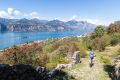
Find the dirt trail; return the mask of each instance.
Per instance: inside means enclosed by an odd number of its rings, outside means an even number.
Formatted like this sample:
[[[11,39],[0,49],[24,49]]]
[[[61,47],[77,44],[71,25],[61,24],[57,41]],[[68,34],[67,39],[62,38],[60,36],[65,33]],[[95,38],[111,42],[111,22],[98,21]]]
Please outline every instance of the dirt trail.
[[[120,48],[120,44],[119,44],[115,46],[110,46],[106,47],[106,49],[102,52],[95,52],[96,54],[96,56],[94,60],[94,65],[91,69],[89,66],[89,58],[82,58],[81,60],[82,62],[73,66],[72,68],[66,69],[65,70],[68,74],[69,75],[74,77],[75,79],[76,80],[111,80],[111,79],[108,74],[109,73],[105,71],[103,62],[101,60],[101,56],[108,57],[110,61],[111,62],[114,57],[118,56],[118,51]]]
[[[104,71],[104,69],[103,65],[100,61],[99,56],[95,58],[94,61],[94,65],[91,69],[89,66],[89,58],[87,58],[81,59],[82,63],[78,64],[73,66],[72,68],[64,70],[69,74],[69,75],[74,76],[76,80],[112,80],[109,78],[109,74],[108,76],[107,72]]]

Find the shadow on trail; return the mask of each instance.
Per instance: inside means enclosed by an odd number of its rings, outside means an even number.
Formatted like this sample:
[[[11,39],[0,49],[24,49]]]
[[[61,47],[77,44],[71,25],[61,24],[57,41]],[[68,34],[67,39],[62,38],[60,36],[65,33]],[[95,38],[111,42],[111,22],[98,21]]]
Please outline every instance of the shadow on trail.
[[[92,68],[94,65],[94,63],[88,65],[90,66],[88,67]]]
[[[111,80],[115,80],[113,75],[114,69],[115,68],[111,65],[104,65],[104,71],[106,71],[111,79]]]

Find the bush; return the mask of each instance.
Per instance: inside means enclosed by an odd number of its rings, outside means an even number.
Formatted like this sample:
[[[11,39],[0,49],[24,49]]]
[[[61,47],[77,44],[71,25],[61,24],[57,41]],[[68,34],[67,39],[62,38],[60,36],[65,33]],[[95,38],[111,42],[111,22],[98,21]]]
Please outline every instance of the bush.
[[[102,38],[94,38],[96,39],[92,40],[92,48],[96,50],[103,51],[105,49],[106,45],[105,40]]]
[[[107,34],[106,34],[100,38],[103,39],[105,44],[105,46],[111,45],[110,44],[111,40],[111,36]]]
[[[43,47],[43,52],[46,53],[50,53],[54,51],[53,45],[51,44],[47,45]]]
[[[120,22],[118,21],[115,22],[109,25],[108,29],[107,30],[107,31],[109,34],[120,33]]]
[[[105,31],[104,26],[100,25],[96,27],[91,35],[92,40],[93,39],[97,37],[102,37],[105,33]]]
[[[82,44],[79,42],[75,42],[75,44],[77,48],[80,52],[80,56],[83,58],[85,58],[87,55],[86,50],[87,50],[86,46]]]
[[[111,37],[111,42],[110,42],[112,46],[113,46],[119,43],[120,41],[120,33],[116,33],[111,36],[112,38]]]
[[[48,63],[44,66],[46,66],[46,69],[50,70],[55,68],[56,67],[58,63]]]
[[[101,56],[100,59],[102,63],[108,65],[112,63],[109,61],[111,61],[109,57],[105,56]]]
[[[85,36],[87,37],[83,37],[81,41],[82,45],[83,43],[85,47],[89,50],[90,49],[91,51],[92,47],[91,41],[92,41],[89,37]]]
[[[43,66],[47,64],[49,60],[49,56],[48,55],[44,53],[39,53],[41,54],[38,54],[33,57],[32,58],[32,64],[35,66]]]
[[[61,56],[65,57],[68,52],[69,48],[67,45],[63,45],[65,46],[60,46],[59,53]]]
[[[21,46],[15,46],[11,48],[6,50],[2,58],[4,63],[9,64],[32,64],[33,60],[32,62],[32,59],[34,56],[35,55],[41,52],[42,52],[42,48],[40,44],[34,44],[34,42],[31,46],[27,45]]]

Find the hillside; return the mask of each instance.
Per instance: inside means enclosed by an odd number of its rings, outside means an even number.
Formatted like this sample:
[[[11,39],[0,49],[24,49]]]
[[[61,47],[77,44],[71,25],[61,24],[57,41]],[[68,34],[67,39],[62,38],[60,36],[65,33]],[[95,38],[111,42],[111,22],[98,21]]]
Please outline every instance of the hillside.
[[[31,43],[27,43],[19,45],[16,45],[10,48],[8,48],[4,50],[0,54],[0,67],[2,71],[1,74],[5,74],[2,77],[3,80],[10,77],[12,79],[15,77],[9,75],[12,75],[22,77],[25,79],[24,76],[25,76],[30,79],[28,74],[32,75],[34,74],[28,72],[32,70],[36,73],[36,77],[38,75],[40,76],[34,78],[40,78],[43,80],[116,80],[114,79],[120,80],[119,72],[120,68],[120,29],[118,29],[120,24],[119,24],[115,22],[107,27],[105,27],[101,25],[97,26],[91,34],[84,36],[79,37],[79,36],[68,37],[60,38],[53,38],[41,41],[36,41]],[[93,50],[96,56],[94,59],[94,64],[91,68],[89,65],[89,51],[91,51]],[[5,70],[6,71],[10,72],[11,73],[6,74]],[[52,25],[54,26],[60,21],[56,21],[56,24]],[[23,70],[19,73],[20,69],[22,69]],[[25,74],[20,74],[20,73],[24,73],[25,70]],[[52,21],[48,24],[53,23]],[[6,75],[8,77],[3,77]],[[18,74],[15,74],[16,71]],[[12,70],[13,72],[14,74],[12,74]],[[112,27],[115,26],[116,28]],[[61,24],[63,24],[62,21]],[[8,65],[3,65],[6,64]],[[21,78],[19,79],[22,80]]]

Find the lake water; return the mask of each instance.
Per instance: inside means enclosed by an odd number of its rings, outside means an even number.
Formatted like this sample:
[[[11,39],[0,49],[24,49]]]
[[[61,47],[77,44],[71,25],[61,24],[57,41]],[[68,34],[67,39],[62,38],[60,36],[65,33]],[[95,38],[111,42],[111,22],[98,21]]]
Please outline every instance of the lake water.
[[[42,40],[50,38],[57,38],[61,37],[72,36],[81,35],[86,33],[90,31],[78,30],[74,30],[76,31],[71,31],[57,32],[23,32],[19,33],[15,32],[8,32],[0,33],[0,50],[2,50],[2,49],[10,47],[14,45],[21,44],[28,42],[30,42],[38,40]]]

